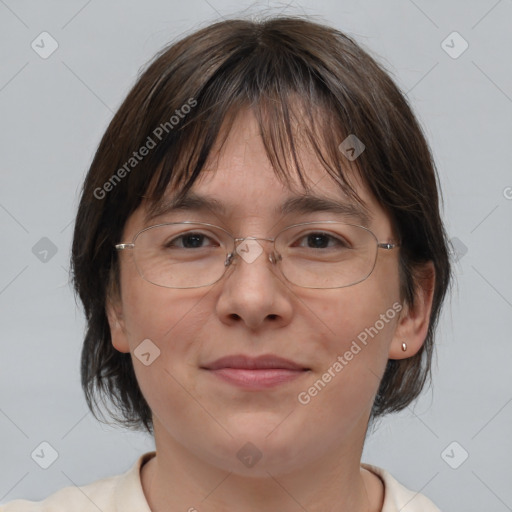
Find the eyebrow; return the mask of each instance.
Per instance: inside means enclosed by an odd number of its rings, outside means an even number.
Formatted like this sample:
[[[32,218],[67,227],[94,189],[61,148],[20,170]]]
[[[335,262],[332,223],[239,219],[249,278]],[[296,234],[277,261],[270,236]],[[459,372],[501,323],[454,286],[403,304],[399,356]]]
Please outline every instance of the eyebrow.
[[[370,223],[370,216],[366,209],[359,205],[354,203],[343,203],[329,198],[310,195],[302,195],[287,198],[280,207],[275,208],[275,213],[283,215],[316,213],[317,212],[327,212],[350,217],[357,221],[364,226]],[[180,211],[203,212],[212,212],[226,217],[227,213],[226,205],[214,198],[199,195],[190,191],[183,197],[167,199],[158,204],[148,212],[145,218],[146,224],[159,217],[172,213]]]

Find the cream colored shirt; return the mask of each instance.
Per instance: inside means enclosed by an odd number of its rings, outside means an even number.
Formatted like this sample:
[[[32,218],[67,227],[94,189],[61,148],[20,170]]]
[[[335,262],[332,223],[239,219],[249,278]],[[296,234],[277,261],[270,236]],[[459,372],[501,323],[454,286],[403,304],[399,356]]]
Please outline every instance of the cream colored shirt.
[[[99,480],[88,485],[77,487],[72,486],[63,488],[41,501],[37,502],[19,499],[0,506],[0,512],[99,512],[151,512],[143,491],[140,474],[141,466],[155,455],[154,451],[143,454],[131,468],[123,474]],[[385,493],[382,512],[441,512],[427,497],[404,487],[385,470],[375,466],[362,463],[363,467],[379,476],[384,483]]]

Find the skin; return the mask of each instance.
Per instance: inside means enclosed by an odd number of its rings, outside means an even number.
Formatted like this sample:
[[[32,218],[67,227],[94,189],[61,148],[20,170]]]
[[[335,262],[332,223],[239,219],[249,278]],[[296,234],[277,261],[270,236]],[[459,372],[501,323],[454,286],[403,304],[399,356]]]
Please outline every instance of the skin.
[[[353,340],[399,300],[398,250],[379,250],[376,267],[368,279],[351,287],[323,290],[298,288],[283,279],[264,256],[248,264],[239,258],[218,283],[198,289],[173,289],[157,287],[139,276],[129,251],[121,251],[121,296],[113,298],[107,309],[114,348],[124,353],[131,352],[138,383],[153,413],[156,456],[144,465],[140,473],[144,492],[152,511],[250,511],[381,511],[384,493],[380,478],[359,466],[371,407],[388,358],[397,359],[413,356],[425,340],[432,299],[433,275],[417,290],[415,308],[405,307],[306,406],[298,403],[297,394],[308,389],[350,346]],[[150,223],[195,220],[221,225],[238,236],[272,237],[284,227],[296,222],[336,219],[331,213],[319,212],[302,217],[278,219],[272,211],[287,198],[297,194],[277,179],[265,153],[254,116],[248,109],[240,112],[214,167],[202,175],[192,191],[221,200],[228,209],[228,215],[182,212]],[[277,354],[311,369],[296,380],[264,391],[245,390],[224,382],[199,367],[225,355],[242,353],[250,355]],[[390,218],[362,184],[353,181],[371,216],[370,228],[381,242],[394,239]],[[301,156],[315,194],[347,201],[309,151],[304,150]],[[149,338],[161,350],[160,356],[147,367],[132,354],[142,340]],[[130,242],[143,225],[144,203],[126,222],[122,242]],[[249,469],[235,455],[248,441],[255,445],[263,457]],[[400,347],[405,339],[408,347],[405,353]]]

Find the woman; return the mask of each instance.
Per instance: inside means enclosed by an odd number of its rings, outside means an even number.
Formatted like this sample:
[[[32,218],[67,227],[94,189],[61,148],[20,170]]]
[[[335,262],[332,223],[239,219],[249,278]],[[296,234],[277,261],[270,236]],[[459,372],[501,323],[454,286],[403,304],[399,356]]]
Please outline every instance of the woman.
[[[115,406],[109,412],[126,428],[143,428],[154,435],[156,451],[143,454],[129,472],[79,488],[64,488],[38,504],[19,499],[3,507],[6,512],[43,510],[204,511],[307,510],[409,512],[439,510],[428,498],[405,488],[383,469],[360,462],[368,426],[387,413],[402,410],[419,395],[429,375],[436,322],[451,277],[446,238],[439,212],[437,176],[428,146],[410,107],[387,73],[353,40],[336,30],[301,18],[274,18],[259,22],[232,19],[211,25],[162,50],[147,67],[110,123],[85,180],[75,226],[72,261],[75,288],[84,306],[88,324],[82,355],[82,382],[90,409],[99,412],[98,401]]]

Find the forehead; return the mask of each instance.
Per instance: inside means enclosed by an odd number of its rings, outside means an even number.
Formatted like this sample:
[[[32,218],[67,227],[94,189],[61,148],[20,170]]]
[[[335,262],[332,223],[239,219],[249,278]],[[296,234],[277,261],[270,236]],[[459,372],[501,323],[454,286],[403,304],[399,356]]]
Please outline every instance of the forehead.
[[[306,188],[302,185],[298,176],[292,172],[289,183],[285,183],[276,173],[268,157],[256,118],[249,109],[244,109],[237,114],[224,138],[219,137],[213,148],[201,174],[185,197],[168,190],[158,204],[142,204],[142,227],[162,221],[172,213],[211,214],[223,221],[246,217],[254,219],[268,217],[277,221],[279,217],[289,218],[322,212],[326,214],[342,216],[358,224],[370,226],[374,217],[385,215],[347,160],[345,176],[361,201],[350,198],[326,171],[316,155],[301,138],[300,126],[296,128],[297,153],[306,183]]]

